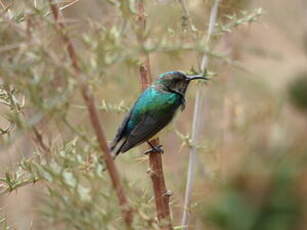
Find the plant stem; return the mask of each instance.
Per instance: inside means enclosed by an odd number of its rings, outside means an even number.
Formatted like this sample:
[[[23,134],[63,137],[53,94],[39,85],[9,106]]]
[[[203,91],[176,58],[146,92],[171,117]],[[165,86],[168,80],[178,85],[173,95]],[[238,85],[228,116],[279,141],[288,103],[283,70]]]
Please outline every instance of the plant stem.
[[[50,150],[49,146],[48,146],[44,143],[42,134],[39,131],[34,125],[33,127],[33,131],[35,139],[36,142],[45,153],[50,154],[51,154],[51,150]]]
[[[57,28],[67,49],[75,75],[75,77],[79,79],[81,93],[86,105],[88,110],[91,123],[95,131],[96,135],[100,148],[103,153],[103,157],[105,161],[107,169],[111,179],[112,184],[116,192],[122,212],[125,223],[128,228],[130,228],[133,220],[133,215],[131,207],[129,205],[121,183],[119,174],[115,164],[111,156],[110,150],[107,143],[99,118],[94,98],[88,86],[84,80],[81,71],[75,49],[72,42],[68,36],[65,32],[65,26],[62,21],[63,20],[59,21],[60,12],[59,8],[57,4],[51,0],[49,0],[51,10],[55,20]]]
[[[161,230],[171,230],[173,229],[171,221],[169,202],[170,195],[167,190],[164,177],[162,159],[162,154],[159,152],[153,151],[149,153],[150,176],[152,181],[157,214],[158,219]],[[151,84],[152,80],[151,72],[149,55],[144,53],[142,58],[142,62],[140,66],[140,79],[142,90],[144,90]],[[144,34],[146,23],[145,15],[144,4],[143,0],[139,0],[137,3],[138,15],[139,31],[139,37],[138,38],[140,45],[144,45]],[[159,139],[151,140],[151,144],[154,146],[159,145]]]
[[[178,0],[178,1],[180,4],[182,8],[183,12],[184,16],[183,14],[183,19],[188,22],[187,25],[188,26],[190,31],[193,32],[194,26],[190,15],[190,11],[188,9],[186,2],[186,0]]]
[[[188,169],[186,189],[185,193],[184,206],[183,214],[181,223],[184,230],[188,230],[189,219],[190,215],[190,207],[192,194],[192,190],[194,182],[195,173],[197,165],[197,157],[198,151],[197,146],[199,141],[200,133],[201,121],[203,118],[202,112],[203,113],[202,107],[204,100],[204,93],[201,85],[199,85],[196,92],[196,98],[194,108],[194,112],[192,130],[192,147],[190,153]],[[219,4],[221,0],[216,0],[213,5],[210,12],[210,17],[208,30],[207,37],[204,37],[203,41],[205,42],[208,48],[211,39],[211,35],[213,34],[217,18],[218,8]],[[204,53],[202,57],[200,64],[200,71],[204,73],[208,66],[208,54]]]

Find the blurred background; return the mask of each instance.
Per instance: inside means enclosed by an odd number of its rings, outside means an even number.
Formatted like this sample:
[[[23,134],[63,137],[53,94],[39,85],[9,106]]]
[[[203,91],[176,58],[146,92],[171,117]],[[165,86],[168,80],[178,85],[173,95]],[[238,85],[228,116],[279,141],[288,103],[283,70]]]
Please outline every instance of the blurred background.
[[[219,12],[219,25],[231,23],[228,15],[237,15],[237,19],[245,17],[259,7],[264,11],[255,22],[240,25],[227,32],[215,35],[210,49],[223,57],[209,56],[209,71],[213,73],[212,80],[203,86],[205,97],[203,108],[198,170],[196,174],[191,211],[191,229],[226,229],[241,230],[254,229],[287,230],[306,229],[307,153],[307,2],[303,0],[248,0],[223,2]],[[33,1],[25,1],[21,4],[7,0],[2,2],[3,7],[10,6],[10,11],[2,14],[0,51],[3,55],[0,73],[1,82],[4,86],[6,81],[17,89],[17,97],[24,106],[22,115],[28,123],[34,123],[48,148],[48,154],[36,145],[28,125],[16,123],[9,134],[1,134],[0,171],[2,178],[6,178],[9,171],[13,175],[25,175],[24,161],[40,156],[39,165],[44,157],[51,159],[57,151],[60,158],[70,151],[87,159],[86,154],[97,155],[97,149],[81,142],[93,143],[94,137],[82,99],[75,89],[76,83],[68,77],[56,81],[48,76],[69,75],[67,59],[53,29],[50,16],[44,23],[40,19],[48,10],[42,1],[34,1],[42,10],[37,18],[33,17]],[[117,1],[79,0],[62,11],[69,28],[69,32],[77,47],[84,72],[90,77],[89,83],[95,95],[97,104],[100,109],[102,124],[108,140],[112,139],[124,115],[141,91],[138,77],[139,53],[137,40],[133,34],[132,16],[118,9]],[[146,1],[147,26],[146,37],[150,51],[151,68],[154,78],[163,72],[175,70],[187,71],[198,68],[199,52],[195,47],[183,49],[184,44],[193,44],[193,35],[197,39],[202,37],[207,28],[211,1],[189,1],[188,6],[196,31],[185,30],[182,9],[177,1],[170,0]],[[54,187],[61,188],[61,184],[48,179],[47,185],[43,183],[30,184],[0,196],[0,216],[13,229],[38,229],[48,225],[50,229],[117,229],[110,227],[101,227],[73,224],[57,215],[55,210],[66,212],[82,206],[76,201],[68,202],[65,207],[54,205],[60,201],[61,194],[52,196],[47,190]],[[179,115],[174,124],[161,139],[165,152],[163,156],[167,188],[172,191],[171,205],[174,225],[180,225],[185,187],[189,153],[189,146],[185,144],[191,133],[196,84],[190,86],[187,96],[186,110]],[[150,179],[147,174],[148,160],[142,153],[148,146],[140,146],[121,156],[116,160],[120,173],[124,177],[131,194],[130,199],[137,203],[142,201],[135,199],[142,193],[149,208],[154,207]],[[14,119],[8,115],[12,110],[4,104],[0,104],[0,129],[6,129]],[[63,103],[58,103],[51,109],[47,106],[54,102],[48,98],[62,94],[66,88],[69,92]],[[78,143],[75,150],[67,149],[66,145],[77,137]],[[29,23],[34,24],[28,35],[22,35],[17,31],[28,27]],[[76,218],[83,215],[90,219],[96,213],[95,208],[92,212],[75,214]],[[9,13],[13,14],[15,21],[11,25],[5,17]],[[93,177],[92,184],[88,181],[84,182],[84,187],[90,187],[99,179]],[[31,68],[25,58],[33,58],[35,67]],[[46,53],[36,50],[36,44],[47,49]],[[34,82],[39,82],[38,87],[26,88]],[[104,181],[97,190],[102,190],[108,181]],[[38,168],[39,177],[45,169]],[[157,42],[165,48],[154,47]],[[16,49],[9,47],[21,43]],[[0,182],[0,187],[5,187],[4,182]],[[123,20],[127,16],[128,26]],[[154,216],[153,209],[148,214]],[[66,5],[68,1],[60,3]]]

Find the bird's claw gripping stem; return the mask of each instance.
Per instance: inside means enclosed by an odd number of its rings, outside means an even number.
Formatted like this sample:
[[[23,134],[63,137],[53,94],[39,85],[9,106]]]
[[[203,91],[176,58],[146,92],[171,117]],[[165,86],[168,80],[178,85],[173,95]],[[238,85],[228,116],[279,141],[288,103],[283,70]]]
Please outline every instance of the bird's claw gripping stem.
[[[153,146],[155,145],[153,145],[149,142],[147,142],[150,146],[152,148],[144,152],[145,155],[147,155],[147,154],[156,152],[157,153],[162,153],[163,155],[164,151],[162,148],[162,145]]]

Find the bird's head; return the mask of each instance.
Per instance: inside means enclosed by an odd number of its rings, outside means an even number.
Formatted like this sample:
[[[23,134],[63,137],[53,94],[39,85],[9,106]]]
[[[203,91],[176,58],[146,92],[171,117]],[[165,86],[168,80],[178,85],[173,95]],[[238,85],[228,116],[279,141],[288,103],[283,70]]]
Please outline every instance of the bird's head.
[[[201,79],[203,80],[207,80],[209,79],[204,76],[198,75],[192,75],[190,76],[178,71],[174,71],[172,72],[168,72],[161,74],[157,80],[156,79],[155,85],[162,87],[165,90],[172,92],[176,92],[181,94],[184,95],[190,82],[193,80]]]

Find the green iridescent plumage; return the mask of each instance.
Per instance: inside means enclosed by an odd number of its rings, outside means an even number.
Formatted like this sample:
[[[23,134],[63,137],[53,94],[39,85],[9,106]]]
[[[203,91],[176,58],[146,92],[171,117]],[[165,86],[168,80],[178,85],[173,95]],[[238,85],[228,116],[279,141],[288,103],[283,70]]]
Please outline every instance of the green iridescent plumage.
[[[206,79],[205,77],[197,76],[187,76],[180,72],[166,72],[168,73],[161,74],[159,78],[148,88],[141,94],[119,128],[115,137],[111,145],[111,149],[115,156],[121,152],[125,152],[137,145],[149,140],[171,122],[175,115],[177,110],[180,108],[184,109],[185,101],[185,93],[191,80],[198,79]]]

